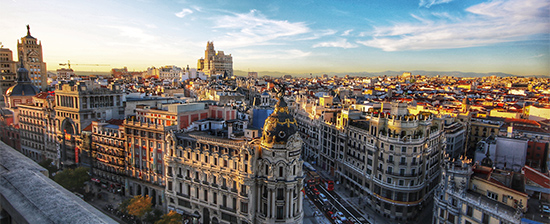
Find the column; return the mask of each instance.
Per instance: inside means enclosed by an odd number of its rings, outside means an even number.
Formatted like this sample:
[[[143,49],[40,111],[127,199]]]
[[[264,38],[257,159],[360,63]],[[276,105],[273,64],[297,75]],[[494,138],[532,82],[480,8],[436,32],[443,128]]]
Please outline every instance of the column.
[[[275,189],[270,189],[271,193],[271,209],[270,207],[271,212],[270,216],[271,218],[275,218],[276,216],[276,198]]]
[[[285,208],[286,211],[285,218],[287,218],[291,217],[291,211],[292,213],[291,207],[293,201],[292,199],[291,190],[287,188],[286,190],[285,188],[286,193]]]

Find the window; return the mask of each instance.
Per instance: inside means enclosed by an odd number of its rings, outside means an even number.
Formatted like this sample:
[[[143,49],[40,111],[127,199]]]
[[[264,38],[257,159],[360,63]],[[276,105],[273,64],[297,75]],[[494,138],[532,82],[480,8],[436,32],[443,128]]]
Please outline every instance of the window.
[[[282,177],[283,177],[283,167],[279,167],[279,176]]]
[[[216,204],[217,204],[217,193],[215,192],[213,192],[213,203]]]
[[[205,189],[204,192],[204,201],[208,201],[208,190]]]
[[[487,197],[491,198],[491,199],[499,201],[498,200],[498,194],[490,191],[487,191]]]
[[[503,203],[507,203],[508,197],[509,196],[503,195],[502,201]]]
[[[447,220],[451,223],[455,223],[455,216],[453,214],[449,213],[448,214]]]
[[[401,152],[403,153],[406,153],[407,148],[404,146],[401,148]]]
[[[241,212],[244,213],[248,213],[248,203],[246,202],[241,202]]]
[[[469,217],[473,217],[473,208],[471,206],[467,206],[466,211],[466,215],[471,216]]]
[[[284,213],[283,206],[277,206],[277,219],[283,219]]]
[[[483,214],[482,219],[482,223],[485,224],[489,224],[490,216],[484,213]]]

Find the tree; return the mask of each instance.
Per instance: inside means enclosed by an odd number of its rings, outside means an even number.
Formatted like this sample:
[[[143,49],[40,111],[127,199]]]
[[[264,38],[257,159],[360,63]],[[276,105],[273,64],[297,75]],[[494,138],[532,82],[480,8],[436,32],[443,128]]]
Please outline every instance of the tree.
[[[130,202],[127,207],[128,214],[133,215],[137,217],[142,218],[144,215],[152,210],[152,205],[151,201],[152,199],[148,196],[144,197],[140,195],[136,196],[130,200]]]
[[[83,188],[85,184],[86,181],[90,180],[90,175],[89,177],[88,170],[90,170],[86,167],[79,167],[75,169],[67,169],[57,173],[53,178],[55,182],[56,182],[65,188],[71,191],[77,191]]]
[[[182,222],[182,215],[181,215],[176,212],[172,210],[167,214],[163,215],[160,220],[154,223],[156,224],[181,224]]]
[[[163,217],[163,213],[162,211],[158,209],[154,209],[153,211],[146,214],[143,220],[147,223],[154,223],[161,219],[162,215]]]
[[[56,172],[58,170],[56,166],[52,164],[53,162],[54,161],[50,159],[46,159],[39,163],[38,164],[48,170],[49,174],[49,177],[52,177],[52,174]]]

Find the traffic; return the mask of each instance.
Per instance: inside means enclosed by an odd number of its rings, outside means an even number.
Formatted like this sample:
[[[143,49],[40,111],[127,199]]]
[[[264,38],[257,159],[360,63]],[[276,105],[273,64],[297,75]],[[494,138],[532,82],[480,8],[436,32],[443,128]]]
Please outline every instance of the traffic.
[[[317,173],[315,168],[310,164],[304,161],[304,167],[307,171],[305,187],[306,196],[307,195],[332,223],[341,224],[369,223],[353,208],[348,205],[344,205],[339,201],[340,197],[334,192],[334,182],[335,181],[323,178]]]

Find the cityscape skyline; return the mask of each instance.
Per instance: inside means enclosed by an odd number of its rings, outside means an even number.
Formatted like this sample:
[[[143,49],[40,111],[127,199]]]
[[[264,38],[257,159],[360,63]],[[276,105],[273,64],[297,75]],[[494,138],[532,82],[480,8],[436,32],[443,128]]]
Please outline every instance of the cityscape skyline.
[[[481,73],[500,72],[523,76],[548,76],[550,72],[550,23],[548,13],[550,2],[543,0],[519,1],[515,0],[485,1],[419,0],[421,1],[375,2],[344,1],[336,3],[328,1],[292,2],[258,2],[254,1],[234,2],[218,1],[209,3],[183,1],[170,3],[147,1],[137,1],[80,3],[57,1],[44,5],[33,2],[4,1],[2,5],[5,11],[0,17],[0,23],[3,29],[0,39],[4,47],[16,51],[17,40],[26,34],[25,24],[31,24],[31,34],[44,43],[44,59],[50,71],[60,68],[59,63],[90,64],[107,64],[111,66],[73,67],[76,71],[108,71],[114,67],[127,67],[131,70],[143,70],[152,66],[174,65],[195,67],[207,41],[214,41],[216,48],[233,56],[235,70],[250,71],[274,71],[293,74],[324,73],[347,73],[411,70],[472,72]]]

